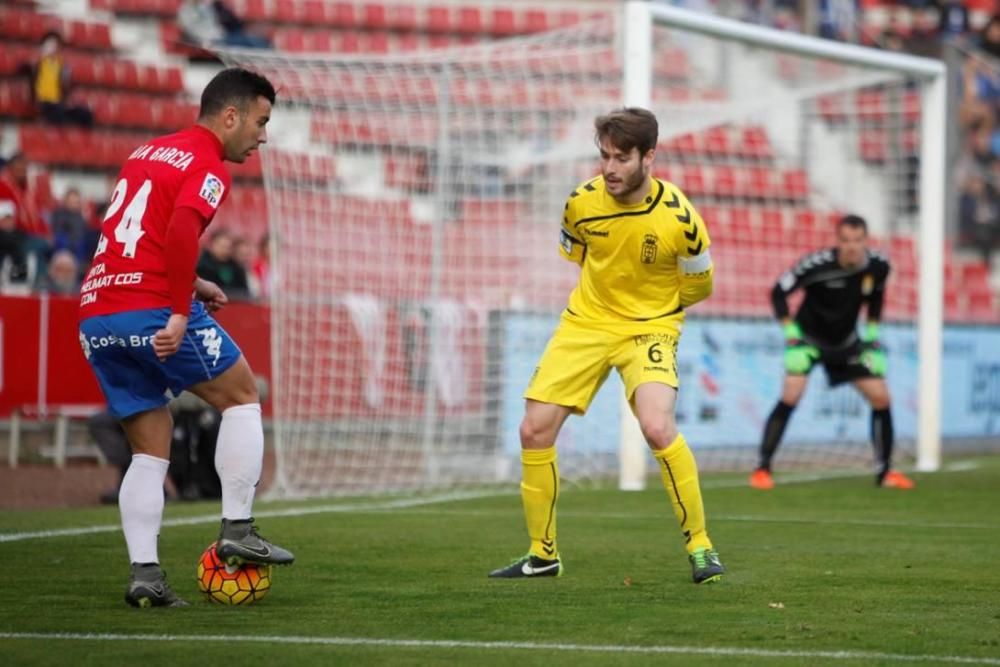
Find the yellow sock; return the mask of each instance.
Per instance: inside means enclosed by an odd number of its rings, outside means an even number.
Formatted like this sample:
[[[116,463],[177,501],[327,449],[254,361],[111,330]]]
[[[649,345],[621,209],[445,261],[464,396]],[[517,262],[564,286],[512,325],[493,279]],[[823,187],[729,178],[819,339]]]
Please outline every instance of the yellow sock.
[[[674,441],[664,450],[655,451],[654,455],[660,465],[662,480],[685,538],[687,551],[691,553],[701,548],[711,548],[712,544],[707,534],[696,461],[683,435],[679,433]]]
[[[556,449],[554,445],[545,449],[536,450],[522,449],[522,470],[521,493],[528,533],[531,540],[530,552],[539,557],[549,560],[559,557],[556,542],[556,504],[559,488],[559,479]]]

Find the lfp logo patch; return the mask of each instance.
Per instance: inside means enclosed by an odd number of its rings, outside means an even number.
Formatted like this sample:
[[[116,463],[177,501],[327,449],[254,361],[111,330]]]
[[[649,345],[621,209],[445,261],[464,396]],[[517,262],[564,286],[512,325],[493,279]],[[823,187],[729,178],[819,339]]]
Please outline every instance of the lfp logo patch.
[[[217,209],[222,199],[225,187],[221,179],[211,173],[207,173],[204,181],[201,187],[200,195],[213,209]]]

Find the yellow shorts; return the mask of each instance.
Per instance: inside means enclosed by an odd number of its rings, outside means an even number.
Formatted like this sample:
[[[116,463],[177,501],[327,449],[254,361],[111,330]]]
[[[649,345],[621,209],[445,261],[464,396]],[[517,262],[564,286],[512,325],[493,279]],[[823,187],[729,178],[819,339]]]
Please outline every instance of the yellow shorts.
[[[570,407],[577,414],[584,414],[613,367],[617,369],[623,381],[627,399],[631,401],[637,387],[642,384],[654,382],[665,384],[677,389],[678,385],[676,358],[680,334],[679,329],[658,324],[641,333],[643,329],[634,322],[618,327],[612,324],[591,325],[578,323],[564,316],[549,342],[532,376],[523,398]]]

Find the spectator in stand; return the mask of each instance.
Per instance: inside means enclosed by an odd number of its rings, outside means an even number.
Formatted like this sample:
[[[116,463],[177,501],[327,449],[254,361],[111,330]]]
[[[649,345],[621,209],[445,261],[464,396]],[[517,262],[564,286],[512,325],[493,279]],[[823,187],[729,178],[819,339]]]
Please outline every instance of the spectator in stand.
[[[819,30],[820,36],[830,39],[848,42],[856,42],[858,37],[858,29],[860,15],[857,0],[820,0],[819,10],[820,14],[820,21]]]
[[[91,253],[87,253],[89,245],[90,225],[87,220],[82,198],[78,189],[70,187],[66,192],[60,204],[52,212],[50,216],[50,225],[53,237],[52,247],[54,251],[65,250],[71,251],[78,261],[87,261]]]
[[[978,47],[994,58],[1000,58],[1000,14],[995,14],[989,20],[979,34]]]
[[[230,299],[248,299],[250,295],[246,272],[234,258],[233,253],[233,239],[229,232],[222,228],[211,233],[208,246],[199,259],[196,272],[199,277],[212,282],[216,284],[224,290]]]
[[[253,258],[253,248],[247,239],[242,236],[235,236],[233,240],[233,259],[238,266],[242,269],[247,281],[247,290],[250,297],[256,300],[259,296],[259,286],[252,272]]]
[[[258,287],[258,298],[262,300],[268,300],[273,292],[273,277],[270,268],[270,259],[269,261],[270,247],[269,236],[266,232],[258,242],[257,255],[253,263],[251,273]]]
[[[16,228],[15,217],[15,206],[10,200],[1,200],[0,205],[0,292],[5,291],[12,285],[19,285],[26,288],[30,278],[27,257],[24,251],[24,233]]]
[[[980,252],[984,262],[989,264],[992,252],[1000,237],[1000,212],[997,189],[987,181],[981,173],[973,171],[965,178],[960,197],[959,232],[962,243],[976,248]]]
[[[174,423],[170,453],[168,476],[176,492],[176,500],[196,500],[222,497],[219,478],[214,466],[214,457],[221,415],[209,405],[190,392],[183,392],[168,403]],[[132,453],[124,431],[118,419],[106,410],[88,418],[88,431],[107,461],[119,468],[119,479],[115,486],[100,495],[101,504],[118,504],[119,489],[132,460]],[[168,495],[166,487],[163,494]]]
[[[61,35],[57,32],[51,31],[43,37],[39,58],[30,66],[31,88],[37,109],[42,119],[54,125],[64,125],[69,124],[90,127],[93,123],[93,115],[90,109],[83,105],[71,103],[69,99],[71,90],[71,72],[64,59],[61,50],[63,44]]]
[[[943,41],[952,42],[962,39],[970,32],[970,23],[969,10],[961,0],[943,0],[940,7],[938,31]]]
[[[912,8],[912,27],[905,44],[906,51],[914,55],[926,57],[937,58],[941,57],[940,13],[939,9],[927,6],[921,6]]]
[[[248,48],[272,48],[268,39],[247,29],[244,21],[224,3],[220,0],[184,0],[178,11],[178,23],[185,38],[198,45],[223,45]]]
[[[25,255],[29,256],[29,265],[33,262],[41,272],[50,253],[49,228],[37,209],[34,193],[30,189],[28,175],[28,159],[21,153],[15,153],[8,160],[4,168],[0,173],[0,203],[5,201],[13,203],[14,209],[15,227],[24,234],[22,246]]]
[[[57,296],[77,296],[79,292],[79,264],[73,253],[68,250],[59,250],[53,256],[48,265],[47,273],[40,286],[41,291]]]

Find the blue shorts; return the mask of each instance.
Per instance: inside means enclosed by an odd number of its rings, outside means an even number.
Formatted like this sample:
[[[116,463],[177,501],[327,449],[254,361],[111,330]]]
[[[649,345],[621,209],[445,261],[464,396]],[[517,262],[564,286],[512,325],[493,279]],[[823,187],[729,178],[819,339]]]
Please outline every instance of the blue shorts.
[[[83,351],[96,375],[112,414],[120,419],[165,405],[169,401],[168,390],[175,396],[190,386],[216,378],[236,363],[241,355],[240,349],[225,331],[207,312],[200,301],[192,306],[187,331],[178,351],[162,362],[158,359],[151,345],[156,332],[165,326],[171,313],[171,308],[139,310],[87,318],[80,325],[80,340]]]

